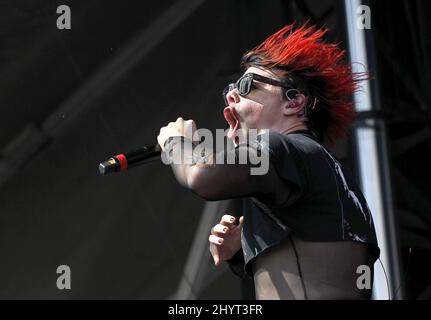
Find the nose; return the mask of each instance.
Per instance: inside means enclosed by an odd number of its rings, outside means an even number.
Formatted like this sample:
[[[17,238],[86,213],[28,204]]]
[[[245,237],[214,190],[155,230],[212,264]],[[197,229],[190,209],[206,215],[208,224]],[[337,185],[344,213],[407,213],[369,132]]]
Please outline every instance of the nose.
[[[229,106],[232,103],[239,103],[240,99],[240,97],[237,89],[235,87],[233,90],[229,91],[226,95],[226,101]]]

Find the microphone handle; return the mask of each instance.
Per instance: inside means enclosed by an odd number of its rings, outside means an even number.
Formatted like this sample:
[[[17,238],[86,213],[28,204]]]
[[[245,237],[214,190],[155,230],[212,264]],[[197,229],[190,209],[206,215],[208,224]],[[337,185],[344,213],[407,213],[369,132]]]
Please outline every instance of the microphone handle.
[[[146,146],[124,154],[119,154],[99,164],[99,172],[102,176],[110,173],[124,171],[128,169],[159,159],[161,154],[161,148],[159,144],[156,144],[152,146]]]
[[[128,162],[128,166],[129,168],[134,167],[147,162],[148,161],[154,160],[160,157],[161,151],[160,145],[158,143],[157,145],[151,146],[146,146],[135,150],[124,154]]]

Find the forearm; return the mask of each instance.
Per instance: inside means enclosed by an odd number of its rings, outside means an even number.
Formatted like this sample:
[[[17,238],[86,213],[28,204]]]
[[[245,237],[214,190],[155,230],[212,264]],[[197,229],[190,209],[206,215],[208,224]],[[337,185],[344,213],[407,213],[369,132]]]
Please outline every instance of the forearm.
[[[184,138],[175,137],[173,141],[169,142],[166,151],[170,155],[168,155],[172,170],[178,182],[183,186],[194,191],[197,179],[211,180],[210,176],[215,162],[215,154],[210,150],[205,148],[205,154],[197,153],[195,147],[197,146],[188,139]],[[202,177],[202,172],[206,173],[205,177]]]
[[[201,167],[204,165],[194,164],[195,165],[178,164],[171,164],[171,167],[178,182],[183,186],[189,189],[194,190],[196,186],[196,180],[195,176],[199,175],[200,174],[196,171],[203,170],[207,171],[207,175],[208,175],[210,168],[205,168]]]
[[[216,201],[246,196],[250,196],[258,192],[260,188],[259,181],[259,177],[250,176],[245,165],[239,166],[223,164],[209,164],[197,163],[192,165],[172,165],[174,173],[177,179],[182,185],[201,197],[209,201]]]
[[[273,195],[277,190],[281,191],[280,182],[274,170],[269,170],[266,174],[260,175],[255,175],[251,173],[252,168],[256,167],[257,151],[251,147],[246,145],[241,145],[234,149],[218,153],[213,153],[211,149],[207,148],[203,149],[200,145],[194,146],[189,139],[178,138],[176,139],[171,139],[165,151],[170,159],[171,166],[176,177],[179,183],[204,199],[212,201],[236,198],[241,197]],[[241,155],[246,155],[249,157],[245,163],[240,163]]]

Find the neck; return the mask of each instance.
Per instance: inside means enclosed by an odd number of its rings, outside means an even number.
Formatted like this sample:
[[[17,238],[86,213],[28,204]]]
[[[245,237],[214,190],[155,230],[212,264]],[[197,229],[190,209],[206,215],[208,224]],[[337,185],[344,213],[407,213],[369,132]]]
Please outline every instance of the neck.
[[[299,130],[307,130],[308,128],[306,124],[302,121],[296,121],[298,122],[277,126],[273,126],[269,127],[269,129],[278,132],[284,134]],[[267,129],[258,129],[258,134],[262,134],[266,131],[269,130]]]
[[[289,133],[293,131],[301,130],[305,130],[308,129],[306,125],[302,122],[298,122],[291,125],[289,125],[285,128],[283,130],[279,131],[280,133],[285,134]]]

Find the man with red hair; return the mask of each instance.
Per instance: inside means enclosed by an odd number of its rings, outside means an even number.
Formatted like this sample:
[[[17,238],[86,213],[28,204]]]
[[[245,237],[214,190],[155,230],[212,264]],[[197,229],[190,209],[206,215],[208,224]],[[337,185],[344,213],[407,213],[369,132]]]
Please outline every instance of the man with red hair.
[[[379,253],[371,212],[361,192],[348,173],[327,147],[344,137],[355,117],[351,96],[358,88],[358,82],[367,78],[367,74],[354,74],[339,46],[322,41],[327,30],[304,26],[297,28],[290,24],[277,32],[242,57],[243,76],[222,91],[225,104],[224,115],[230,127],[228,137],[234,141],[236,148],[223,154],[232,153],[235,157],[244,150],[252,157],[263,151],[269,154],[270,165],[267,174],[255,176],[250,175],[251,164],[228,164],[211,161],[204,163],[172,164],[173,171],[181,184],[209,201],[243,197],[243,212],[238,225],[235,217],[226,214],[210,232],[210,250],[216,265],[227,260],[237,275],[254,278],[256,299],[370,299],[374,265]],[[178,120],[161,129],[157,140],[167,154],[181,147],[194,149],[189,132],[196,130],[194,121]],[[244,137],[249,136],[251,130],[269,134],[267,145],[257,138],[255,143],[245,143]],[[361,278],[363,267],[369,267],[371,279]]]

